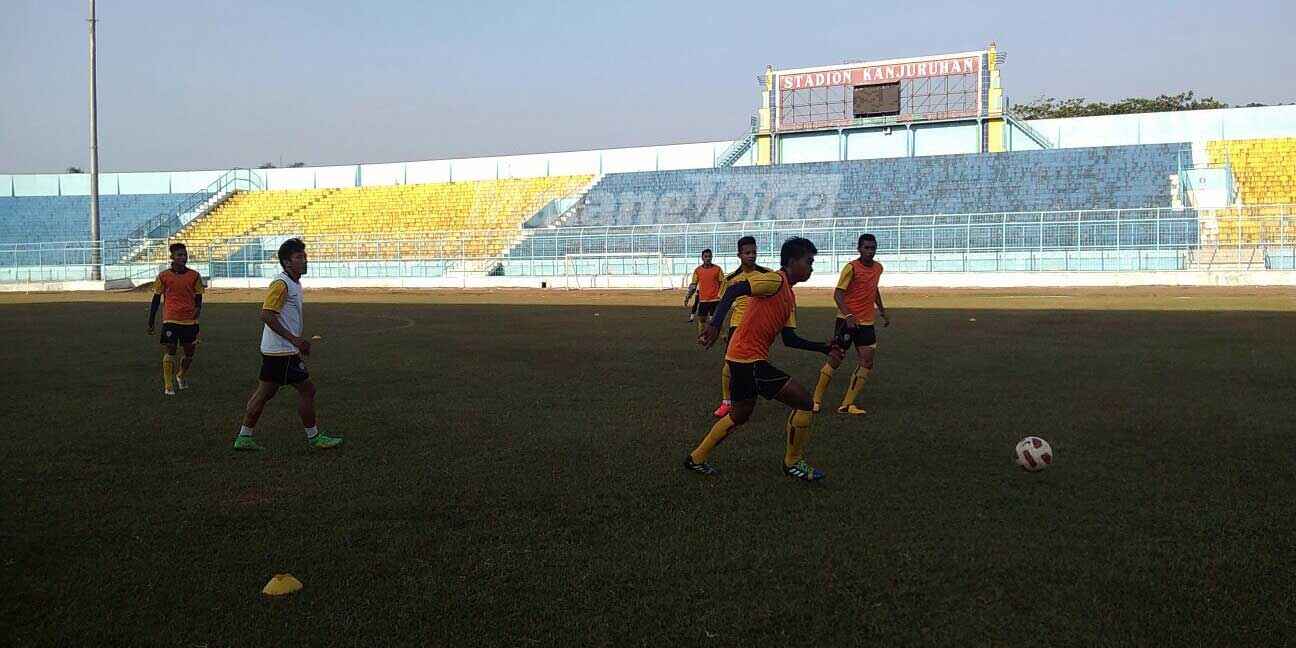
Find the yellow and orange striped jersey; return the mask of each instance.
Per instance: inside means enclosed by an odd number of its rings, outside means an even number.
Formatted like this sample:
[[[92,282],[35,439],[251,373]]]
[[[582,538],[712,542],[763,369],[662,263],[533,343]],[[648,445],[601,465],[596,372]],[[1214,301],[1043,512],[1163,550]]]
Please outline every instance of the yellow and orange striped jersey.
[[[721,297],[733,285],[743,282],[753,275],[772,272],[768,269],[757,264],[751,271],[744,271],[741,266],[736,270],[726,275],[720,291]],[[740,324],[747,307],[750,297],[742,296],[735,300],[730,309],[730,327],[736,327]]]
[[[195,315],[196,307],[195,296],[203,294],[204,288],[200,274],[191,268],[186,268],[184,272],[178,273],[167,267],[156,278],[153,285],[153,293],[163,296],[163,322],[187,325],[196,323]]]
[[[845,265],[841,273],[836,288],[845,291],[844,301],[849,313],[854,315],[859,324],[870,325],[874,323],[874,311],[880,277],[883,272],[883,265],[875,260],[871,266],[863,264],[858,258]],[[837,317],[844,319],[847,314],[838,309]]]
[[[723,270],[717,265],[713,264],[710,269],[700,265],[694,270],[690,283],[696,285],[700,302],[710,302],[719,300],[721,287],[724,277]]]
[[[768,359],[770,346],[780,334],[783,327],[796,327],[796,302],[792,287],[785,273],[781,270],[776,272],[755,273],[747,278],[752,292],[745,314],[728,345],[726,360],[747,363]]]

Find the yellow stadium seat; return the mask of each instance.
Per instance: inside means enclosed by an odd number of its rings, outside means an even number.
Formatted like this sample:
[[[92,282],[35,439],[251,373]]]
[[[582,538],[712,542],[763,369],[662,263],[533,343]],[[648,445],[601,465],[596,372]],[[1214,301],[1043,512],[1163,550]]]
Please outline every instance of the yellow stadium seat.
[[[1296,138],[1272,138],[1257,140],[1221,140],[1208,142],[1206,148],[1209,161],[1212,165],[1230,164],[1244,208],[1219,212],[1220,243],[1241,245],[1282,241],[1291,234],[1285,220],[1292,218],[1289,210],[1281,209],[1272,205],[1296,203]],[[1246,207],[1266,204],[1266,207]]]
[[[518,230],[524,221],[553,200],[566,196],[592,180],[592,176],[564,176],[556,177],[308,190],[237,192],[211,212],[180,229],[170,240],[187,242],[196,261],[205,261],[209,245],[212,259],[228,258],[239,246],[222,244],[225,239],[295,234],[310,240],[331,241],[347,238],[376,241],[413,241],[415,245],[371,245],[363,252],[354,246],[324,246],[312,252],[313,259],[352,258],[361,253],[378,258],[392,258],[398,250],[403,258],[411,254],[425,257],[442,254],[458,256],[495,256],[513,241],[505,232]],[[496,233],[462,244],[459,236],[446,233],[480,229]],[[423,243],[438,239],[447,242],[443,247]]]

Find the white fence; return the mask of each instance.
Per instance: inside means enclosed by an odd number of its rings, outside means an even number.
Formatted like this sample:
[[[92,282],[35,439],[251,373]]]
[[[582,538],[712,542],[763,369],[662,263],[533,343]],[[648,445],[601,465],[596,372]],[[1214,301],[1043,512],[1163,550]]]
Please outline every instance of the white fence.
[[[835,267],[854,256],[858,235],[868,231],[878,237],[879,256],[891,271],[921,273],[1246,271],[1296,269],[1296,211],[1291,204],[1217,209],[1087,210],[649,225],[306,236],[312,276],[351,279],[410,278],[451,279],[488,278],[506,284],[502,278],[635,275],[676,277],[693,268],[702,249],[712,249],[723,266],[736,252],[737,238],[754,236],[764,264],[777,265],[777,247],[789,236],[805,236],[819,245],[821,267]],[[0,283],[31,283],[88,280],[91,276],[95,249],[101,253],[103,280],[139,280],[166,266],[168,241],[147,239],[103,242],[55,242],[0,246]],[[208,277],[244,279],[270,276],[279,271],[275,252],[286,235],[189,243],[190,261]]]

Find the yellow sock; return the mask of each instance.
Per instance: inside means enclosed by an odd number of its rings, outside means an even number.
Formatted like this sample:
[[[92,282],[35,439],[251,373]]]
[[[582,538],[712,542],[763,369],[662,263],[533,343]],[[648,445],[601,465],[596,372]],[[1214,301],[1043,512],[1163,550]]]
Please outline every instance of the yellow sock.
[[[727,415],[715,423],[708,434],[694,451],[690,454],[691,460],[695,463],[705,462],[711,452],[737,425],[730,416]]]
[[[824,394],[831,380],[835,369],[826,362],[820,370],[818,380],[813,397],[813,402],[817,404],[822,402]]]
[[[860,365],[856,370],[853,375],[844,399],[840,407],[845,408],[855,403],[856,399],[871,370]]]
[[[730,388],[731,374],[727,361],[724,365],[722,372],[722,400],[727,403],[731,401],[731,392]]]
[[[173,384],[174,362],[175,356],[168,354],[164,354],[162,358],[164,385],[166,391],[173,391]]]
[[[698,333],[700,336],[704,330],[706,325],[703,318],[699,316],[696,321],[697,325]]]
[[[813,419],[813,412],[802,410],[794,410],[789,417],[786,428],[787,443],[784,464],[789,467],[794,465],[802,459],[804,449],[809,440],[810,432],[810,425]]]

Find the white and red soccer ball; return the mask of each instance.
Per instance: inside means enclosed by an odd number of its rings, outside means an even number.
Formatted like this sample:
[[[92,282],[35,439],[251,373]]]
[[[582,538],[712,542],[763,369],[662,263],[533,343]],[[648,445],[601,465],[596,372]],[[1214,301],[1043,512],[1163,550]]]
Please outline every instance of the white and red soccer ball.
[[[1028,436],[1018,443],[1016,447],[1016,463],[1024,469],[1031,472],[1041,471],[1050,466],[1054,461],[1054,454],[1048,442],[1038,437]]]

